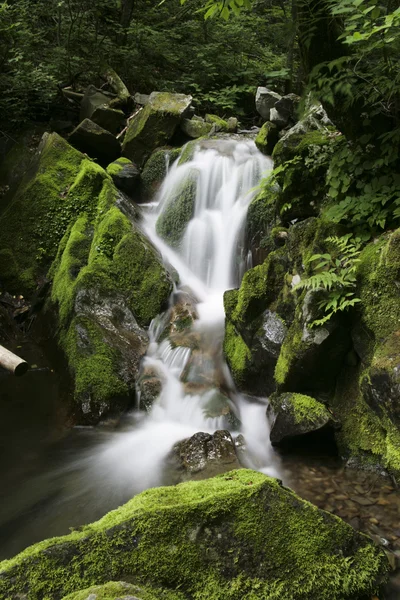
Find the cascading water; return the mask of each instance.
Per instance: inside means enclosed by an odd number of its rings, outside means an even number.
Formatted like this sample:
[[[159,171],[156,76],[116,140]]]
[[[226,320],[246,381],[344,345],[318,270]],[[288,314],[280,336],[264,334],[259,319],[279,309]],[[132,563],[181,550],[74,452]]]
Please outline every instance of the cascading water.
[[[272,166],[272,162],[258,151],[252,141],[239,141],[231,139],[202,142],[189,162],[172,165],[154,202],[144,205],[143,229],[166,260],[179,273],[179,282],[171,297],[169,310],[152,322],[149,330],[150,344],[142,366],[142,374],[151,373],[160,384],[161,390],[149,412],[132,411],[118,430],[76,428],[74,438],[78,446],[71,458],[71,446],[67,447],[62,466],[47,470],[39,477],[28,479],[9,501],[2,517],[5,528],[12,527],[13,534],[2,550],[4,557],[14,554],[29,543],[66,532],[69,527],[92,521],[131,498],[135,493],[152,486],[170,483],[166,459],[175,443],[197,433],[228,429],[235,435],[242,433],[245,439],[246,452],[241,454],[247,465],[273,475],[277,475],[277,462],[270,445],[266,409],[266,399],[249,399],[236,391],[222,353],[224,326],[223,294],[228,289],[237,287],[249,261],[245,251],[244,233],[247,210],[260,179]],[[183,225],[181,244],[175,249],[156,234],[157,222],[170,208],[188,178],[195,181],[195,199],[191,216]],[[183,328],[178,310],[184,311]],[[21,531],[16,534],[17,523]]]
[[[178,339],[164,339],[168,314],[152,323],[150,330],[151,343],[142,368],[158,377],[162,385],[161,392],[148,414],[136,421],[132,429],[115,435],[93,458],[91,469],[101,477],[113,480],[113,490],[128,486],[131,493],[165,482],[163,475],[165,458],[175,443],[200,431],[212,433],[221,428],[245,434],[248,465],[276,475],[276,463],[268,441],[268,425],[265,413],[266,400],[260,399],[250,401],[237,393],[222,355],[224,324],[223,294],[227,290],[238,286],[248,258],[244,253],[244,232],[247,210],[262,175],[272,168],[272,162],[258,151],[253,141],[217,140],[198,147],[191,160],[182,165],[177,161],[170,170],[155,201],[147,207],[143,227],[166,261],[177,270],[180,282],[171,299],[171,309],[183,299],[192,306],[193,324],[179,333]],[[188,222],[178,249],[173,249],[156,234],[158,219],[168,211],[189,178],[196,180],[193,216]],[[214,406],[217,398],[221,403],[221,395],[225,401],[224,410],[217,415]]]

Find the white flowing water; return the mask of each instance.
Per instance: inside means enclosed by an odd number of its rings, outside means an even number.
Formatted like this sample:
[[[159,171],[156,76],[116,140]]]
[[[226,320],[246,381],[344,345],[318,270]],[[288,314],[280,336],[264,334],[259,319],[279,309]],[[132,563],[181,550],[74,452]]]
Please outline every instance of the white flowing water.
[[[136,418],[132,427],[121,433],[116,433],[90,460],[91,475],[108,482],[113,492],[133,493],[166,482],[164,478],[164,461],[175,443],[200,431],[212,433],[219,429],[232,429],[225,415],[209,416],[207,408],[212,397],[221,389],[228,390],[230,412],[237,417],[234,434],[243,433],[247,450],[246,464],[272,475],[277,475],[277,462],[269,442],[269,430],[266,415],[266,399],[246,398],[236,391],[222,355],[224,324],[223,293],[237,286],[248,264],[248,256],[244,254],[244,233],[247,211],[261,177],[272,168],[272,161],[258,151],[253,141],[219,140],[204,148],[199,147],[190,161],[182,165],[174,164],[169,171],[155,201],[148,205],[144,219],[144,230],[167,262],[177,270],[180,282],[171,299],[172,306],[181,289],[195,299],[195,309],[198,317],[187,335],[195,334],[200,348],[200,373],[195,380],[209,383],[189,392],[184,375],[190,362],[193,351],[187,346],[172,346],[168,339],[159,342],[160,334],[165,326],[165,319],[155,320],[150,327],[150,345],[143,367],[157,373],[162,382],[162,391],[147,415]],[[159,215],[168,209],[188,176],[196,178],[196,196],[193,217],[188,223],[179,249],[173,249],[156,234],[156,223]]]

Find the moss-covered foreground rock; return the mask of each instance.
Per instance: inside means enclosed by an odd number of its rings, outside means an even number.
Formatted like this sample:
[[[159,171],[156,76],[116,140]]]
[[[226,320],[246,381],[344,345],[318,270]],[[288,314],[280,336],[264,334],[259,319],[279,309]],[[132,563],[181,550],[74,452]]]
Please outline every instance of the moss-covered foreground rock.
[[[97,522],[63,537],[46,540],[27,549],[13,559],[0,563],[0,598],[13,600],[25,594],[32,600],[57,600],[72,592],[110,581],[132,580],[139,585],[155,585],[170,590],[177,590],[187,598],[217,600],[262,599],[267,600],[360,600],[376,593],[388,570],[387,558],[367,537],[356,532],[338,518],[315,507],[281,486],[279,481],[250,470],[237,470],[205,481],[184,483],[178,486],[148,490]]]
[[[178,158],[181,152],[181,148],[159,148],[155,150],[147,161],[141,174],[142,190],[143,199],[148,200],[150,199],[155,195],[167,173],[167,171]]]
[[[65,600],[99,600],[185,600],[184,596],[180,593],[176,591],[171,591],[134,585],[123,582],[112,581],[102,585],[94,586],[70,594],[62,599]]]
[[[165,144],[170,140],[180,122],[186,115],[190,107],[192,99],[191,96],[186,96],[182,94],[162,93],[154,92],[150,97],[149,103],[131,120],[124,139],[122,150],[123,155],[127,157],[140,166],[142,166],[148,157],[156,148]]]

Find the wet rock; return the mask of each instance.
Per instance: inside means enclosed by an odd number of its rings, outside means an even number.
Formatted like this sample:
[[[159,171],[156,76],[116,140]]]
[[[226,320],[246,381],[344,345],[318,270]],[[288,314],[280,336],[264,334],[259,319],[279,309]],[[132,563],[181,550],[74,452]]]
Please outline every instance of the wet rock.
[[[112,162],[120,156],[121,152],[121,148],[117,139],[110,133],[89,119],[84,119],[75,129],[70,135],[68,141],[77,149],[87,154],[92,158],[97,159],[99,163],[105,166]]]
[[[202,137],[210,133],[212,127],[212,123],[207,123],[201,120],[196,119],[185,119],[182,121],[180,126],[183,132],[190,138],[195,139]]]
[[[172,137],[181,120],[186,117],[191,105],[192,97],[179,94],[153,92],[150,97],[149,103],[132,118],[129,124],[124,140],[122,150],[122,154],[140,166],[142,166],[150,154],[158,147],[167,143]]]
[[[270,440],[273,445],[277,445],[290,439],[298,436],[302,436],[328,427],[338,427],[338,422],[324,405],[311,397],[294,393],[280,394],[272,394],[269,399],[270,403],[267,410],[267,414],[269,419],[271,428],[270,433]],[[333,493],[335,489],[329,490],[327,488],[326,493]]]
[[[122,130],[124,126],[125,121],[125,117],[124,113],[120,110],[114,109],[105,104],[104,104],[97,107],[91,116],[91,121],[108,131],[114,135],[118,134]]]
[[[141,175],[142,189],[142,196],[144,200],[150,200],[154,197],[165,177],[168,170],[181,154],[181,148],[168,148],[160,148],[155,150],[147,161],[144,167]]]
[[[257,112],[267,121],[271,120],[270,117],[270,111],[281,98],[279,94],[265,87],[258,87],[257,89],[255,101]]]
[[[156,230],[159,236],[167,242],[171,247],[179,247],[189,222],[193,217],[195,206],[197,183],[197,172],[192,168],[187,174],[186,178],[176,187],[172,190],[170,195],[167,199],[162,211],[158,218],[156,225]]]
[[[185,330],[190,329],[195,321],[198,317],[195,300],[191,293],[180,290],[178,293],[174,294],[173,301],[173,305],[169,310],[166,319],[167,324],[162,334],[162,337],[167,336],[173,340],[175,334],[179,334]]]
[[[138,191],[140,183],[140,172],[136,165],[129,160],[123,157],[121,157],[109,165],[107,166],[107,172],[112,178],[116,187],[129,196],[134,196]]]
[[[267,597],[278,579],[281,600],[289,600],[305,594],[310,598],[368,598],[372,589],[378,590],[388,571],[388,561],[383,551],[338,518],[322,511],[302,500],[276,480],[254,471],[240,469],[203,481],[191,481],[175,487],[164,487],[147,490],[101,520],[61,538],[54,538],[31,547],[13,559],[0,564],[0,596],[6,598],[23,592],[30,597],[49,596],[56,600],[88,585],[98,585],[110,580],[119,581],[123,570],[125,578],[138,584],[162,586],[174,594],[177,589],[183,596],[226,597],[228,582],[234,582],[236,597]],[[141,595],[129,590],[128,594]]]
[[[234,443],[230,433],[226,430],[216,431],[213,435],[206,433],[197,433],[190,438],[177,443],[174,447],[168,461],[176,462],[176,468],[175,482],[182,481],[206,479],[214,476],[240,467],[236,452]]]
[[[140,398],[139,406],[142,411],[150,412],[150,411],[154,403],[159,396],[162,390],[162,380],[159,372],[152,366],[146,365],[142,367],[138,381],[139,400]]]

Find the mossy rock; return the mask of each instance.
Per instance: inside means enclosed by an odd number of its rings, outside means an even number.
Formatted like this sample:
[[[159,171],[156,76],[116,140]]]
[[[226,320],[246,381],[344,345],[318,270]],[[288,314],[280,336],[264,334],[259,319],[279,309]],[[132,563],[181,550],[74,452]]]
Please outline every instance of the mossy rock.
[[[30,547],[14,558],[0,563],[0,597],[15,598],[25,593],[31,600],[57,600],[78,590],[116,580],[133,580],[138,585],[152,585],[180,593],[189,598],[207,598],[211,600],[234,600],[247,597],[268,600],[310,600],[359,600],[377,594],[389,568],[385,553],[367,537],[357,532],[338,518],[302,500],[276,480],[254,471],[238,470],[203,481],[184,483],[174,487],[149,489],[99,521],[63,537],[50,539]]]
[[[142,195],[145,200],[149,200],[155,195],[167,174],[167,169],[171,167],[174,162],[178,159],[181,153],[181,149],[168,147],[156,149],[151,155],[144,167],[141,175],[142,189]]]
[[[102,585],[94,586],[69,594],[61,600],[133,600],[133,598],[136,600],[185,600],[183,595],[178,592],[173,592],[155,588],[150,588],[147,586],[138,586],[124,582],[113,581]]]
[[[186,116],[191,104],[191,96],[186,96],[182,94],[174,94],[166,92],[151,94],[149,102],[130,122],[124,140],[122,150],[123,155],[129,158],[139,166],[142,166],[150,154],[158,147],[165,145],[172,137],[181,120]]]
[[[124,157],[120,157],[115,161],[108,165],[106,170],[113,180],[116,187],[131,197],[136,196],[136,192],[138,192],[140,184],[140,173],[138,168],[128,159]]]
[[[295,393],[287,393],[279,395],[275,393],[269,397],[269,404],[267,413],[270,421],[270,440],[273,445],[279,445],[293,438],[306,435],[328,427],[337,427],[338,423],[329,410],[320,402],[309,396]]]
[[[274,148],[279,138],[279,130],[277,126],[269,121],[268,121],[263,124],[255,140],[255,143],[258,149],[264,154],[268,156],[272,154]]]
[[[184,119],[181,124],[181,128],[184,133],[189,137],[195,139],[206,136],[210,133],[212,128],[212,124],[196,119]]]
[[[159,217],[156,224],[156,230],[159,236],[169,243],[172,247],[178,247],[181,242],[188,224],[194,214],[197,183],[197,174],[194,170],[188,172],[186,177],[181,184],[179,188],[175,190],[167,200]]]
[[[397,284],[400,279],[400,229],[391,233],[385,234],[365,247],[360,256],[360,261],[357,267],[358,295],[361,300],[358,312],[358,318],[354,320],[352,334],[355,349],[361,361],[359,365],[353,369],[349,367],[342,375],[335,398],[335,408],[342,416],[343,428],[337,435],[338,443],[343,455],[353,462],[369,468],[386,469],[400,481],[400,380],[398,366],[400,362],[400,311]]]
[[[98,196],[102,186],[104,177],[102,168],[87,159],[57,134],[45,134],[31,168],[23,180],[12,201],[0,217],[0,248],[10,259],[9,268],[1,273],[2,284],[9,290],[30,295],[35,289],[39,278],[43,277],[56,254],[58,246],[70,223],[74,222],[79,214],[84,211],[93,216],[96,211]]]
[[[253,263],[255,266],[263,262],[266,258],[268,253],[276,249],[274,242],[270,235],[272,230],[280,221],[277,211],[277,204],[279,197],[279,189],[274,189],[267,186],[259,192],[251,202],[247,213],[245,239],[247,247],[252,251]]]
[[[70,143],[79,150],[94,159],[98,160],[101,165],[106,166],[118,158],[121,153],[121,147],[119,142],[112,133],[89,119],[85,119],[78,125],[70,135],[68,139]]]

